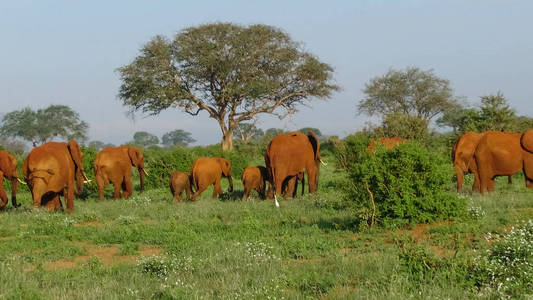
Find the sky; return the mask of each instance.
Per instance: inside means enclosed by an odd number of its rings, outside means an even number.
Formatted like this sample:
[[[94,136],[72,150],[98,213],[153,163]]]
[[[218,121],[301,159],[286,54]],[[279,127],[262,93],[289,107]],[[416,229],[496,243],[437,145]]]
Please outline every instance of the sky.
[[[128,109],[116,98],[121,83],[116,69],[130,63],[139,53],[139,48],[157,34],[171,37],[184,28],[214,22],[231,22],[243,25],[265,24],[281,28],[294,40],[303,43],[305,49],[333,67],[335,81],[342,89],[326,101],[316,100],[292,116],[282,120],[269,116],[259,117],[258,126],[264,129],[272,127],[292,130],[304,127],[317,127],[323,134],[344,136],[363,128],[370,117],[357,114],[356,105],[364,96],[362,89],[371,78],[385,74],[388,70],[415,66],[425,70],[432,69],[435,75],[450,80],[455,95],[465,97],[473,105],[479,102],[479,97],[501,91],[520,115],[533,116],[533,0],[434,1],[428,0],[289,1],[161,1],[84,1],[78,0],[50,1],[2,1],[0,5],[0,114],[28,107],[38,109],[53,104],[68,105],[80,114],[81,119],[89,123],[89,139],[118,144],[130,141],[135,131],[146,131],[160,136],[173,129],[182,129],[191,132],[198,145],[219,143],[222,136],[218,124],[204,112],[195,118],[175,109],[165,111],[155,118],[137,114],[134,120],[127,116]]]

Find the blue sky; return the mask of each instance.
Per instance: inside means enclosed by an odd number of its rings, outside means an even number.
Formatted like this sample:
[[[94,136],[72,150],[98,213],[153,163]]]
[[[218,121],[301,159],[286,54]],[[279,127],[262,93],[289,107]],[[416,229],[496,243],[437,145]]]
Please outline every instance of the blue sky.
[[[157,34],[171,36],[182,28],[218,21],[244,24],[262,23],[282,28],[295,40],[303,43],[306,49],[335,68],[335,80],[343,89],[326,102],[314,102],[311,107],[304,107],[295,115],[282,121],[271,117],[260,117],[259,126],[263,128],[276,127],[289,130],[307,126],[320,128],[323,133],[343,136],[363,127],[369,117],[356,115],[356,104],[363,96],[362,89],[368,80],[389,70],[415,66],[425,69],[433,69],[436,75],[450,80],[456,95],[466,97],[470,103],[479,103],[479,96],[502,91],[519,114],[533,116],[533,1],[384,1],[83,1],[19,1],[0,1],[0,114],[25,107],[41,108],[53,104],[66,104],[79,112],[82,118],[90,124],[90,139],[119,144],[131,140],[134,132],[144,130],[160,136],[170,130],[183,129],[192,133],[198,144],[218,143],[221,137],[217,123],[203,114],[195,118],[176,110],[166,111],[156,118],[139,116],[133,121],[126,116],[127,109],[116,98],[120,83],[115,69],[132,61],[142,44]]]

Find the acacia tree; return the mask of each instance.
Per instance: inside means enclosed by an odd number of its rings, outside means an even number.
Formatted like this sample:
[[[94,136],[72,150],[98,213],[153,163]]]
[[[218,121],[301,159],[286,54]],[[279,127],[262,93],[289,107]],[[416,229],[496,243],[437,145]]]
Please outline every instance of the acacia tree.
[[[140,53],[131,63],[118,69],[122,82],[118,96],[120,100],[134,112],[139,111],[146,114],[155,115],[168,108],[178,108],[191,115],[195,116],[204,111],[219,124],[222,134],[222,150],[229,150],[233,148],[233,132],[241,122],[252,120],[260,113],[274,114],[282,118],[297,111],[297,105],[304,103],[311,98],[325,99],[330,97],[332,92],[338,89],[332,78],[333,68],[302,49],[301,45],[290,38],[288,34],[277,28],[265,25],[251,25],[246,27],[230,23],[215,23],[182,29],[170,40],[162,36],[156,36],[141,48]]]
[[[414,67],[409,67],[403,70],[389,70],[384,76],[372,78],[365,86],[364,92],[367,96],[360,101],[357,108],[360,113],[364,113],[370,115],[377,115],[381,117],[384,126],[394,127],[396,133],[398,128],[412,128],[418,126],[425,127],[415,130],[418,132],[427,132],[430,120],[434,118],[458,107],[458,101],[454,96],[448,80],[442,79],[433,74],[432,70],[424,71]],[[409,135],[408,131],[401,135]]]
[[[135,132],[133,138],[133,143],[139,145],[145,146],[145,147],[149,146],[156,145],[159,143],[159,138],[156,136],[150,133],[143,131],[138,131],[140,132]]]
[[[88,124],[80,119],[79,114],[66,105],[51,105],[44,109],[39,109],[35,111],[28,107],[21,110],[13,111],[7,114],[3,117],[2,124],[0,128],[0,134],[4,136],[19,137],[32,143],[34,147],[49,141],[56,137],[60,137],[66,139],[76,139],[79,141],[87,141],[87,136]]]

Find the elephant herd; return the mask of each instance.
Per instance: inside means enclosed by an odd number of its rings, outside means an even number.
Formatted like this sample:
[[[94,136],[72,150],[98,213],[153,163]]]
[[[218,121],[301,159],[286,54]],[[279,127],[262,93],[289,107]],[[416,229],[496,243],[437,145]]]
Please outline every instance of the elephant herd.
[[[494,190],[494,180],[496,176],[509,176],[509,183],[511,183],[511,176],[516,173],[523,171],[526,183],[526,187],[533,188],[533,130],[529,130],[522,133],[517,133],[489,131],[480,134],[472,132],[467,132],[459,138],[453,147],[452,152],[453,165],[456,172],[457,180],[457,189],[460,193],[462,189],[464,174],[470,173],[474,173],[474,181],[472,190],[477,191],[483,194]]]
[[[49,142],[34,148],[25,159],[22,170],[25,182],[20,179],[17,172],[17,164],[15,158],[5,150],[0,150],[0,209],[6,206],[8,199],[2,184],[4,178],[12,182],[12,204],[15,208],[21,205],[17,203],[16,196],[19,183],[27,184],[32,194],[33,206],[36,208],[44,206],[51,210],[63,209],[60,195],[66,199],[66,210],[69,214],[74,208],[74,196],[83,192],[84,184],[90,182],[85,172],[82,160],[83,154],[75,139],[68,142]],[[307,173],[309,192],[314,193],[317,189],[321,159],[319,152],[320,144],[315,134],[310,131],[307,135],[300,132],[292,132],[275,136],[265,151],[265,166],[247,167],[241,177],[245,189],[243,199],[247,199],[252,189],[256,189],[262,198],[266,198],[266,185],[270,183],[269,198],[274,198],[276,206],[279,206],[276,195],[295,196],[298,182],[304,183],[304,175]],[[141,193],[144,189],[144,181],[147,174],[144,163],[143,154],[138,148],[128,146],[108,147],[98,153],[94,162],[94,173],[100,199],[104,199],[104,187],[112,183],[114,187],[113,199],[132,196],[132,166],[138,169],[140,179]],[[209,185],[214,185],[213,198],[223,194],[220,183],[221,177],[226,177],[229,182],[229,193],[233,190],[230,162],[222,158],[212,157],[202,157],[193,162],[189,173],[177,171],[170,175],[170,189],[175,199],[181,203],[181,194],[185,190],[188,198],[195,200]],[[192,193],[193,187],[197,192]]]

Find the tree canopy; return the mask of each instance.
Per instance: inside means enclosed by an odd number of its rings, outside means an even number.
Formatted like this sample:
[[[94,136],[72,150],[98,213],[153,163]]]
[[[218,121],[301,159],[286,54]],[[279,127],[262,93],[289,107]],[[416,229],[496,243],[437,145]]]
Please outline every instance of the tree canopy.
[[[365,86],[364,92],[366,96],[358,103],[358,112],[370,115],[377,115],[382,116],[392,114],[402,114],[419,118],[422,120],[429,120],[454,108],[458,105],[457,99],[454,97],[448,80],[442,79],[433,74],[432,70],[424,71],[414,67],[409,67],[404,70],[390,70],[383,76],[372,78]]]
[[[176,130],[175,130],[165,133],[162,137],[162,144],[168,146],[176,146],[187,147],[190,143],[194,143],[196,141],[193,137],[192,139],[191,133],[180,129]]]
[[[437,125],[451,127],[455,133],[459,135],[468,131],[481,132],[492,130],[493,131],[510,131],[521,132],[532,127],[533,121],[530,117],[522,116],[517,116],[515,110],[511,108],[503,93],[499,92],[495,94],[482,96],[480,106],[476,108],[460,107],[454,109],[446,113],[437,120]]]
[[[298,130],[299,131],[303,133],[306,134],[310,131],[312,131],[317,137],[321,138],[323,136],[321,132],[318,128],[309,127],[305,127]]]
[[[156,136],[150,133],[143,131],[138,131],[140,132],[135,132],[133,138],[133,143],[137,145],[140,145],[145,147],[159,144],[159,138]]]
[[[265,25],[257,25],[243,26],[230,23],[214,23],[184,29],[177,33],[172,40],[162,36],[156,36],[141,48],[140,53],[131,63],[118,69],[122,82],[118,96],[125,105],[136,111],[155,116],[167,108],[178,108],[187,113],[194,116],[203,111],[218,122],[223,135],[222,142],[222,150],[232,150],[234,131],[240,123],[252,120],[260,113],[274,114],[282,118],[297,111],[297,106],[306,102],[313,98],[325,99],[330,97],[332,92],[338,89],[332,78],[333,68],[305,50],[286,33],[280,29]]]
[[[8,113],[3,117],[2,124],[0,128],[0,134],[7,137],[19,137],[24,140],[31,142],[35,146],[50,141],[56,137],[60,137],[66,140],[75,139],[79,142],[83,142],[87,140],[88,124],[80,119],[79,114],[66,105],[52,105],[44,109],[32,110],[30,107]]]

